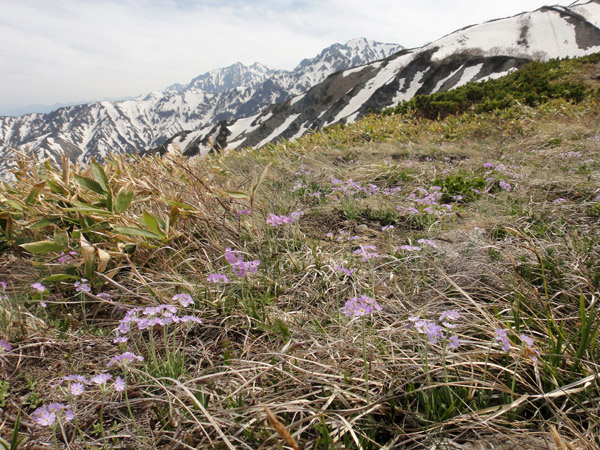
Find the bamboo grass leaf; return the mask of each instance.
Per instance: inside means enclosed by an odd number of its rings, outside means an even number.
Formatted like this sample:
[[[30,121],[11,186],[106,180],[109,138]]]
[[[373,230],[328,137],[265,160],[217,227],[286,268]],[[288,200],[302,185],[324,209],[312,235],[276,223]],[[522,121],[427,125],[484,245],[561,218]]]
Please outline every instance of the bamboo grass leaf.
[[[74,175],[76,180],[81,186],[86,188],[94,192],[102,195],[106,195],[106,192],[99,183],[92,179],[75,174]]]
[[[126,189],[122,189],[117,196],[114,207],[114,212],[119,214],[125,211],[130,205],[134,196],[134,192]]]
[[[32,188],[30,192],[25,201],[26,205],[30,206],[36,203],[38,199],[40,193],[42,192],[46,185],[46,181],[42,181],[42,182],[35,184]]]
[[[30,253],[37,254],[53,252],[57,252],[66,250],[66,247],[61,243],[53,241],[39,241],[35,242],[18,245]]]
[[[110,188],[107,176],[103,168],[96,161],[92,161],[91,166],[92,174],[94,179],[102,188],[105,192],[109,192]]]
[[[113,231],[114,231],[120,234],[131,236],[137,236],[150,238],[160,240],[162,240],[162,236],[158,234],[148,230],[144,230],[139,228],[133,227],[128,227],[119,226],[113,227]]]

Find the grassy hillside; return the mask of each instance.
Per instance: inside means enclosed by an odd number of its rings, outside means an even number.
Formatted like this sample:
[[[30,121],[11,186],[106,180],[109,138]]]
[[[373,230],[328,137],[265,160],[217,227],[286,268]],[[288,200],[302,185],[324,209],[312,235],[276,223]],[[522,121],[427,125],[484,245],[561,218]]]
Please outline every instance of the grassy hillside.
[[[336,126],[294,142],[195,160],[172,155],[162,159],[121,157],[83,169],[65,164],[61,170],[22,155],[16,183],[0,191],[0,408],[0,434],[9,449],[265,449],[269,448],[362,449],[598,448],[600,432],[599,328],[600,244],[600,115],[597,81],[600,65],[597,58],[535,66],[558,72],[583,87],[576,103],[558,95],[531,103],[514,102],[499,110],[478,112],[470,105],[462,114],[429,120],[411,108],[400,114],[372,115],[354,124]]]

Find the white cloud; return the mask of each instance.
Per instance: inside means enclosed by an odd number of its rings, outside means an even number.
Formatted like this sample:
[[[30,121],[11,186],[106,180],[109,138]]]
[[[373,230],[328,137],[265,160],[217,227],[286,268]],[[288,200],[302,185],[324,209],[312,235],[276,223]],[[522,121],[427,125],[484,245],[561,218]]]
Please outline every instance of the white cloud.
[[[483,2],[479,0],[369,0],[236,0],[63,0],[52,2],[41,0],[1,0],[0,12],[0,104],[52,103],[139,95],[178,82],[185,82],[205,71],[240,61],[248,64],[259,61],[273,68],[291,68],[303,58],[314,55],[327,45],[357,37],[397,43],[410,47],[421,45],[463,26],[536,8],[545,4],[543,0],[511,0]]]

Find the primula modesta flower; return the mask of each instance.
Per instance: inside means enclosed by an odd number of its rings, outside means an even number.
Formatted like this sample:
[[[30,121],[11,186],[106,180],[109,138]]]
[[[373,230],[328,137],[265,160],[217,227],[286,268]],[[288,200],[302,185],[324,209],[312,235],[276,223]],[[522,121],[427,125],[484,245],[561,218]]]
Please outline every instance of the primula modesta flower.
[[[521,333],[520,338],[528,347],[533,347],[534,345],[534,340],[528,336],[524,334],[522,334]]]
[[[1,349],[7,352],[11,351],[12,349],[11,345],[4,340],[0,339],[0,349]]]
[[[344,273],[346,276],[350,276],[358,269],[352,268],[354,269],[349,269],[345,268],[342,266],[335,266],[334,269],[335,270],[338,272]]]
[[[69,422],[75,417],[70,405],[64,405],[60,403],[50,403],[52,404],[42,406],[36,409],[32,414],[32,418],[35,423],[41,426],[52,426],[56,422],[58,414],[64,414],[64,421]]]
[[[429,320],[418,320],[414,324],[416,330],[421,333],[427,334],[429,343],[436,344],[438,340],[443,338],[443,328]]]
[[[417,246],[405,245],[401,245],[398,249],[409,252],[417,251],[421,251],[422,249],[421,247]]]
[[[499,187],[504,190],[510,193],[512,188],[510,184],[504,181],[500,181],[499,183]]]
[[[116,392],[120,392],[126,389],[126,384],[124,380],[119,376],[117,376],[114,382],[114,388]]]
[[[459,347],[460,346],[460,342],[458,336],[454,335],[448,339],[448,347],[452,349],[455,349]]]
[[[106,301],[112,302],[113,301],[111,295],[108,293],[103,292],[97,294],[97,297],[101,298]]]
[[[115,364],[121,364],[125,365],[132,362],[132,361],[136,360],[141,362],[144,358],[142,356],[138,356],[131,352],[126,352],[122,354],[115,356],[111,359],[107,365],[107,367],[110,367]]]
[[[36,290],[40,292],[42,292],[46,291],[46,287],[42,284],[40,282],[36,282],[36,283],[31,284],[31,287]]]
[[[180,303],[183,307],[187,307],[194,304],[194,302],[192,298],[189,294],[185,293],[181,293],[173,296],[172,299],[175,300],[179,301]]]
[[[71,394],[74,396],[78,396],[82,394],[85,390],[85,386],[83,383],[77,382],[76,383],[72,383],[70,387]]]
[[[362,257],[362,261],[365,262],[373,258],[379,257],[379,254],[375,251],[377,250],[375,246],[371,245],[365,245],[358,249],[353,252],[353,255]]]
[[[504,329],[496,329],[495,332],[495,337],[497,341],[500,345],[503,351],[507,352],[509,351],[511,347],[510,342]]]
[[[382,309],[377,301],[367,296],[363,296],[350,298],[345,304],[344,308],[342,308],[342,312],[348,317],[352,317],[353,316],[357,317],[366,315],[370,314],[376,310],[379,311]]]
[[[258,266],[261,264],[260,260],[255,260],[247,262],[244,262],[242,257],[240,253],[236,250],[232,250],[231,248],[226,248],[225,258],[230,265],[233,273],[237,276],[244,278],[249,273],[255,274],[258,270]]]
[[[74,283],[74,285],[76,292],[89,292],[91,291],[91,287],[86,283],[88,279],[82,278],[81,281],[78,281]]]
[[[461,317],[460,316],[459,312],[454,310],[445,310],[441,315],[439,319],[440,323],[447,319],[450,320],[457,320]]]
[[[49,411],[46,406],[41,406],[43,407],[38,408],[33,412],[32,416],[33,422],[41,426],[50,426],[54,424],[56,420],[56,414]]]
[[[102,385],[112,378],[112,375],[108,373],[105,373],[97,375],[91,379],[92,383],[96,384],[97,385]]]
[[[0,288],[5,289],[7,288],[7,283],[2,281],[0,281]]]
[[[534,340],[530,337],[524,334],[521,334],[520,337],[521,341],[523,342],[530,353],[530,357],[531,356],[533,360],[536,360],[540,353],[534,346]]]
[[[434,248],[436,248],[438,247],[436,243],[434,241],[427,239],[419,239],[417,242],[422,245],[425,244],[430,246]]]
[[[208,281],[214,283],[222,282],[226,283],[229,281],[226,275],[222,274],[215,273],[208,275],[207,280]]]

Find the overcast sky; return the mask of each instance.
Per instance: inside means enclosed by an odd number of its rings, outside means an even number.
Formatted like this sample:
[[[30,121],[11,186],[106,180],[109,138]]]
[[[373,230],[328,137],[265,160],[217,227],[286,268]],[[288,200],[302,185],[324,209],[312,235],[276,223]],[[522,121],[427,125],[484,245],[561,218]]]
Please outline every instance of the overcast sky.
[[[551,0],[0,0],[0,116],[8,105],[49,104],[135,96],[165,87],[176,82],[187,82],[192,78],[211,69],[226,66],[238,61],[248,64],[258,61],[272,68],[291,69],[304,58],[313,56],[326,46],[358,37],[415,47],[420,46],[464,26],[557,3]]]

